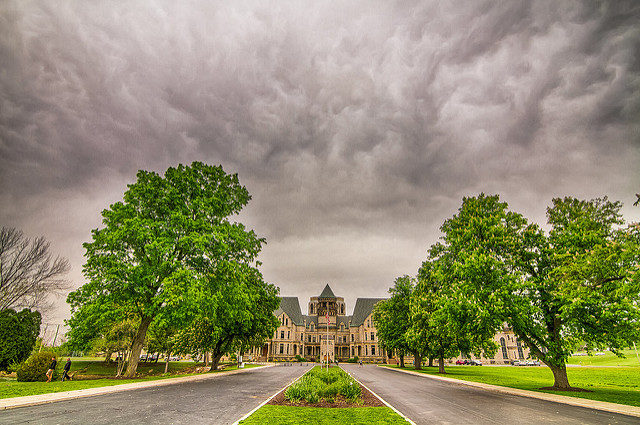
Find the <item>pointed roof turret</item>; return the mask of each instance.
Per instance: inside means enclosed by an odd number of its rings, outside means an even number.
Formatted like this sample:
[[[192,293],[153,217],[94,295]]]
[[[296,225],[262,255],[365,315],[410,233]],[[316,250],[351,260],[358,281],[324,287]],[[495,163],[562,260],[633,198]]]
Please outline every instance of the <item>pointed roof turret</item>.
[[[327,284],[319,296],[319,298],[333,298],[335,299],[336,297],[330,287],[329,284]]]

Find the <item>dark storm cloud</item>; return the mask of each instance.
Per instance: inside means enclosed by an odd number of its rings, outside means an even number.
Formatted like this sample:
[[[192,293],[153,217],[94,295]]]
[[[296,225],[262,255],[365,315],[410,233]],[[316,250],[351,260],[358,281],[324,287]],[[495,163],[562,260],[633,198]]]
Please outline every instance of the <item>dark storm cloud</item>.
[[[326,281],[334,282],[336,292],[383,295],[395,275],[414,273],[427,246],[435,240],[439,224],[456,209],[462,196],[484,191],[500,193],[516,209],[537,220],[544,220],[544,207],[553,196],[569,194],[586,197],[605,194],[629,202],[637,189],[640,154],[640,8],[636,2],[519,1],[505,2],[233,2],[80,2],[14,1],[0,4],[0,194],[3,200],[0,220],[32,234],[46,234],[74,264],[73,278],[80,284],[81,244],[99,222],[99,211],[120,196],[139,168],[162,171],[171,165],[199,160],[223,164],[228,171],[237,172],[255,197],[243,218],[270,241],[264,253],[265,275],[290,294],[310,295]]]

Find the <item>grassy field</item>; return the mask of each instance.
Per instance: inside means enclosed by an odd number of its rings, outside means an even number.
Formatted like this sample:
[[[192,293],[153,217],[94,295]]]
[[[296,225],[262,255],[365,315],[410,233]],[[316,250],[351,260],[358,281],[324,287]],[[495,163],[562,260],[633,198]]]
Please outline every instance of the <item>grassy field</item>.
[[[640,406],[640,374],[636,367],[609,367],[605,368],[591,367],[568,367],[568,374],[569,381],[572,386],[586,389],[593,392],[568,392],[540,390],[541,387],[551,386],[553,382],[553,375],[548,367],[528,367],[506,366],[497,367],[457,366],[446,366],[446,377],[534,391],[538,391],[569,396],[636,406]],[[420,372],[437,375],[437,366],[433,368],[425,368]],[[405,369],[414,370],[410,367]]]
[[[43,382],[18,382],[14,380],[10,381],[0,381],[0,399],[41,394],[67,391],[108,386],[123,384],[127,383],[147,381],[194,375],[197,374],[177,374],[173,375],[167,375],[145,376],[140,378],[130,379],[121,379],[105,378],[88,380],[70,381],[61,382],[59,381],[49,383]],[[237,366],[230,366],[223,370],[209,373],[222,373],[237,369]],[[261,365],[245,364],[245,368],[257,367]]]
[[[625,357],[621,358],[609,351],[605,351],[604,355],[594,356],[596,355],[588,356],[572,356],[569,360],[569,364],[589,366],[617,366],[636,367],[640,367],[640,363],[636,354],[635,350],[632,349],[628,350],[623,350]]]
[[[407,424],[405,420],[391,409],[386,407],[329,408],[301,407],[296,407],[269,405],[265,405],[245,420],[240,422],[242,425],[259,424],[294,424],[311,423],[319,425],[340,424],[354,424],[361,425],[384,424]]]
[[[116,366],[115,361],[108,364],[104,363],[103,359],[97,358],[72,358],[71,373],[77,372],[84,375],[115,376]],[[158,363],[148,362],[139,362],[137,370],[139,375],[159,375],[164,373],[165,362],[159,361]],[[173,374],[178,373],[185,369],[203,365],[201,362],[197,364],[191,361],[182,361],[178,362],[169,362],[169,373]],[[60,374],[66,361],[66,357],[62,357],[58,360],[57,369]]]

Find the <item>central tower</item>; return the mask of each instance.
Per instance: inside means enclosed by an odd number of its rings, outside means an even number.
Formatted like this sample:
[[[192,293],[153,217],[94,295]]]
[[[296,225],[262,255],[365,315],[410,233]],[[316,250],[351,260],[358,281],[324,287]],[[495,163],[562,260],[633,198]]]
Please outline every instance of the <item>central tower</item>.
[[[343,297],[336,297],[328,284],[327,284],[319,296],[310,298],[309,305],[309,316],[317,316],[318,329],[329,327],[330,328],[336,328],[338,316],[345,316],[345,306]]]

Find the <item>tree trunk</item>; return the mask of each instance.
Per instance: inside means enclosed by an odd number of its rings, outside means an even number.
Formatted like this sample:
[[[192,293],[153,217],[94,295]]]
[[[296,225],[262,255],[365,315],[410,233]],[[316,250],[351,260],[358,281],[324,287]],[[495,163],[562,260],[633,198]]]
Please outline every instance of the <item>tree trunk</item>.
[[[414,368],[417,370],[421,370],[421,360],[422,360],[420,355],[418,352],[414,352]]]
[[[106,351],[105,354],[105,364],[108,364],[111,360],[111,359],[113,352],[111,351]]]
[[[404,354],[402,354],[399,356],[400,360],[400,367],[403,368],[405,367],[404,362]]]
[[[443,356],[440,356],[438,359],[439,364],[438,367],[438,372],[443,374],[445,373],[444,364],[444,360]]]
[[[553,388],[561,390],[566,390],[571,388],[568,381],[568,378],[565,363],[560,366],[550,365],[549,366],[554,376],[554,383]]]
[[[206,368],[209,364],[209,354],[206,350],[204,353],[204,365]]]
[[[166,355],[165,368],[164,372],[165,374],[168,373],[168,372],[170,357],[171,352],[169,350]]]
[[[218,364],[220,359],[222,355],[212,355],[212,365],[211,370],[215,371],[218,370]]]
[[[144,344],[144,342],[148,328],[153,319],[154,318],[148,317],[150,318],[143,318],[140,324],[132,345],[129,361],[126,372],[124,376],[127,378],[131,378],[135,377],[139,360],[140,354]]]
[[[433,356],[429,356],[428,361],[429,359],[428,367],[433,367],[433,362],[434,358]]]

